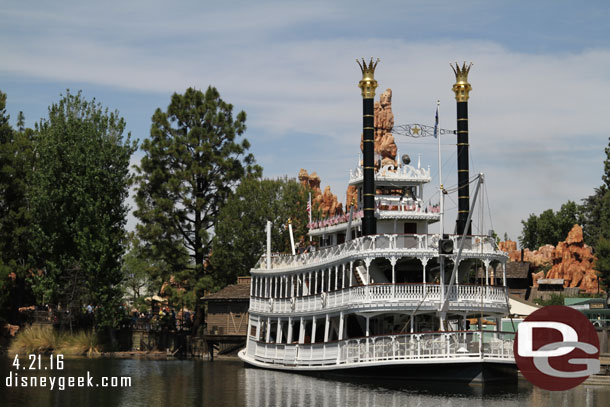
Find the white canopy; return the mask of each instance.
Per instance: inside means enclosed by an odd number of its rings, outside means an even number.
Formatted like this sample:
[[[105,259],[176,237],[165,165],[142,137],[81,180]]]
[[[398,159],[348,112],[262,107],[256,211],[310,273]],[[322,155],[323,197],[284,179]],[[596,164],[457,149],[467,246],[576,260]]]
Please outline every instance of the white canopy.
[[[526,317],[541,307],[530,302],[524,300],[516,296],[510,295],[509,298],[510,314],[515,316],[522,317]]]

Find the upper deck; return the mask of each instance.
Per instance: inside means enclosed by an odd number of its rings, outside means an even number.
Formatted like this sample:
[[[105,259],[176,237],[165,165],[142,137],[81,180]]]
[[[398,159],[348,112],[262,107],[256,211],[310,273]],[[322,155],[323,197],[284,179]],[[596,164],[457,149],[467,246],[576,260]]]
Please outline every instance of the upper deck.
[[[424,221],[427,223],[432,223],[437,222],[440,218],[440,209],[438,205],[432,205],[424,206],[424,202],[419,199],[404,199],[398,196],[378,195],[375,198],[376,205],[375,216],[379,221],[390,220],[401,220]],[[348,226],[349,214],[343,214],[331,218],[315,221],[309,224],[309,234],[312,236],[319,236],[341,232],[345,232]],[[351,228],[357,228],[361,226],[363,214],[363,210],[353,212]]]
[[[251,270],[251,274],[276,275],[291,273],[304,272],[330,266],[352,260],[372,259],[380,257],[389,258],[393,257],[397,258],[408,257],[415,258],[426,261],[438,257],[440,234],[381,234],[379,235],[363,236],[341,244],[322,248],[294,255],[274,254],[271,258],[267,267],[266,255],[262,255],[258,262]],[[475,258],[487,262],[494,261],[505,262],[508,258],[508,254],[498,249],[495,240],[488,236],[467,236],[462,254],[462,259]],[[462,237],[457,235],[448,235],[454,241],[455,253],[446,257],[453,260],[457,257],[457,251]]]
[[[430,169],[428,168],[414,167],[410,165],[403,164],[396,168],[389,166],[382,167],[375,172],[375,185],[380,186],[386,184],[391,184],[395,186],[402,185],[416,185],[428,183],[431,181]],[[355,185],[362,184],[363,180],[363,171],[362,166],[358,166],[355,170],[350,170],[350,176],[349,185]]]

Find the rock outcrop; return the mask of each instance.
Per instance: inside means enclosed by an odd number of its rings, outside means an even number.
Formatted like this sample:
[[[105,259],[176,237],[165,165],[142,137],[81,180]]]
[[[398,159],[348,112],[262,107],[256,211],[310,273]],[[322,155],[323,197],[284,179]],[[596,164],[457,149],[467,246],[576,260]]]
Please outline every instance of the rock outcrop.
[[[584,244],[582,228],[578,225],[574,225],[567,238],[564,242],[559,242],[553,254],[553,267],[546,273],[546,278],[564,278],[564,287],[578,287],[582,290],[590,294],[597,293],[599,288],[598,285],[597,273],[593,268],[596,259],[590,247]]]
[[[585,292],[592,294],[598,292],[598,286],[597,273],[593,268],[596,259],[590,247],[584,244],[582,228],[578,225],[574,225],[565,241],[558,243],[556,247],[551,245],[545,245],[534,251],[523,249],[523,260],[529,262],[536,267],[551,268],[546,272],[542,270],[532,275],[534,287],[538,287],[538,280],[542,278],[564,280],[564,287],[576,287]],[[508,252],[510,261],[521,261],[521,251],[517,249],[516,242],[506,241],[499,244],[501,250]]]
[[[392,110],[392,89],[386,89],[381,95],[379,101],[374,103],[374,123],[375,131],[374,136],[375,140],[374,145],[375,152],[380,156],[382,167],[388,165],[397,166],[397,147],[392,132],[394,124],[394,116]],[[361,137],[360,149],[363,149],[362,135]]]
[[[302,185],[310,187],[312,190],[312,206],[319,207],[322,213],[322,217],[325,218],[332,217],[343,214],[343,209],[342,204],[338,201],[337,196],[332,193],[329,186],[326,186],[323,193],[320,187],[321,181],[316,172],[309,174],[305,169],[301,169],[298,176],[299,181]]]
[[[536,267],[541,267],[552,264],[554,246],[550,245],[541,246],[538,250],[531,251],[527,248],[523,250],[523,260],[521,250],[518,250],[516,242],[510,240],[499,242],[499,248],[509,254],[510,261],[520,261],[522,260],[530,263]]]
[[[354,209],[357,210],[358,208],[358,204],[357,189],[355,186],[351,185],[347,187],[346,198],[346,212],[349,212],[350,205],[354,205]]]

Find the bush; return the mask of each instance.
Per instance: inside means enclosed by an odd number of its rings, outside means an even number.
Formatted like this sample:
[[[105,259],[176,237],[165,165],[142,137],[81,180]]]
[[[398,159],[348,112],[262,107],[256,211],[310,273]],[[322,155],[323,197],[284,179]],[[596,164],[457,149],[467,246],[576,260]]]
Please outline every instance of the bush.
[[[57,331],[51,327],[31,326],[20,331],[9,346],[9,354],[18,354],[23,353],[30,354],[37,353],[41,354],[58,353],[73,356],[92,356],[99,354],[96,334],[92,331],[88,332],[82,331],[73,334],[69,334]]]
[[[538,299],[534,300],[535,303],[542,306],[557,305],[564,305],[564,296],[560,294],[552,294],[549,300]]]

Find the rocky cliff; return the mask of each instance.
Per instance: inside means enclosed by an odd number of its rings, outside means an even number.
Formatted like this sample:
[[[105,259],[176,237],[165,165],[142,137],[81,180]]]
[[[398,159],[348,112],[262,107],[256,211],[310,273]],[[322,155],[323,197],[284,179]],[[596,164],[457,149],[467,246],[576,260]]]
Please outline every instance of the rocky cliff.
[[[582,228],[578,225],[574,225],[565,241],[558,243],[556,247],[549,245],[545,245],[534,251],[526,249],[523,252],[523,260],[529,262],[536,267],[551,268],[547,271],[542,270],[532,275],[534,287],[538,287],[538,280],[542,278],[564,280],[564,287],[578,288],[586,293],[595,294],[599,290],[596,270],[593,269],[596,259],[590,247],[584,244]],[[521,261],[521,251],[517,250],[516,243],[511,241],[506,241],[499,244],[500,249],[509,253],[510,261]]]
[[[375,102],[374,107],[374,116],[375,138],[374,145],[375,153],[379,154],[382,167],[388,165],[397,166],[397,147],[392,132],[394,124],[394,115],[392,109],[392,90],[388,88],[381,95],[379,101]],[[361,139],[360,148],[363,149],[362,134]],[[350,201],[347,201],[348,206]]]
[[[343,214],[343,209],[342,204],[338,201],[337,196],[331,192],[330,186],[326,186],[323,192],[320,187],[321,181],[316,172],[309,174],[305,169],[301,169],[299,173],[298,178],[302,185],[309,186],[312,190],[312,207],[319,207],[322,213],[322,217],[325,218],[332,217]]]

